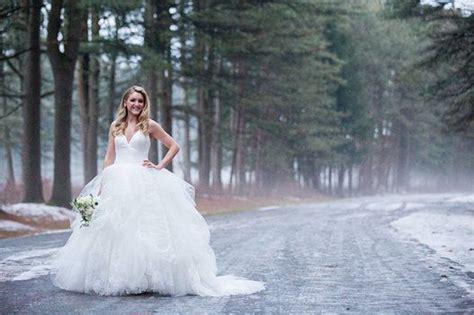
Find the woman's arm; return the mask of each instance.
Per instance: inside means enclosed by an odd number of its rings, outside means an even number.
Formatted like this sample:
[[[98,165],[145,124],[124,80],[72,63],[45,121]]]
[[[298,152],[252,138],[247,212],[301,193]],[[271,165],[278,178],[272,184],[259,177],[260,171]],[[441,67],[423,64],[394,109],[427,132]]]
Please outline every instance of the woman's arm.
[[[103,163],[103,169],[110,165],[114,163],[115,157],[115,145],[113,131],[115,122],[112,122],[112,123],[109,130],[108,139],[108,143],[106,152],[105,157]]]
[[[168,148],[168,152],[166,154],[159,163],[155,165],[151,162],[147,160],[144,161],[143,166],[154,167],[158,169],[161,169],[165,167],[171,162],[175,155],[179,152],[180,148],[177,142],[162,128],[160,124],[153,120],[150,120],[149,125],[149,132],[151,136],[158,140],[162,143]]]

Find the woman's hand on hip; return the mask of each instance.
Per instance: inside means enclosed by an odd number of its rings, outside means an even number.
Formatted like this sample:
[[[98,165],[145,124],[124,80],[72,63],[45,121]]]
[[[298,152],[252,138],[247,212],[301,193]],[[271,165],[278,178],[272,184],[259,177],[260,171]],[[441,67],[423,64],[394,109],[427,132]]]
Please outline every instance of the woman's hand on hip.
[[[154,168],[160,170],[163,168],[160,164],[155,164],[152,162],[146,159],[147,160],[144,160],[142,165],[149,168]]]

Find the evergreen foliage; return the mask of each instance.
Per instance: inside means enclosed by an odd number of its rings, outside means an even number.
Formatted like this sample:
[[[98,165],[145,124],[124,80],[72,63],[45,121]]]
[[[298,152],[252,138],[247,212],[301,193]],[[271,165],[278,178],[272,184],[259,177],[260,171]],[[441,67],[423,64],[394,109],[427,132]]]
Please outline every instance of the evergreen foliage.
[[[254,1],[250,0],[159,0],[132,1],[90,0],[75,2],[82,22],[66,31],[68,22],[58,33],[60,54],[65,52],[65,39],[80,38],[78,65],[69,64],[74,74],[74,85],[70,93],[59,95],[72,98],[70,137],[72,160],[64,162],[54,175],[67,181],[55,188],[56,198],[62,202],[69,200],[67,165],[72,168],[72,181],[80,185],[99,169],[105,149],[107,132],[123,90],[131,85],[138,84],[147,87],[153,103],[152,114],[180,143],[183,149],[179,165],[188,181],[193,181],[200,191],[247,193],[264,193],[284,188],[287,184],[342,195],[383,191],[405,191],[412,188],[430,190],[453,188],[472,189],[473,143],[472,131],[473,113],[473,18],[427,6],[420,6],[417,0],[367,1],[283,0]],[[1,154],[6,157],[2,170],[11,186],[21,165],[14,162],[21,151],[30,144],[21,141],[22,106],[24,95],[25,58],[29,49],[25,35],[31,1],[3,2],[0,8],[1,23],[0,100]],[[47,44],[51,10],[63,1],[44,0],[41,12],[41,103],[41,127],[42,173],[45,178],[52,176],[54,143],[59,136],[54,130],[59,103],[54,104],[53,94],[58,92],[58,70],[48,60],[58,63]],[[156,147],[151,156],[155,159],[167,149]],[[198,177],[193,179],[191,168],[198,171]],[[64,1],[67,8],[72,1]]]

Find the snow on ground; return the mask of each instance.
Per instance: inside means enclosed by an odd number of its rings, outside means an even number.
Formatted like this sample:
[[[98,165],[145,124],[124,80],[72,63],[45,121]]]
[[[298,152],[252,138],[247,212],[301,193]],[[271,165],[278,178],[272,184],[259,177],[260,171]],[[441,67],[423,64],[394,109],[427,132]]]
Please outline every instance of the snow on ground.
[[[474,10],[474,1],[472,0],[440,1],[442,0],[421,0],[420,4],[424,5],[428,5],[438,7],[436,6],[442,5],[444,9],[448,10],[453,8],[461,10],[463,16],[465,17],[469,17],[472,13]]]
[[[405,205],[404,209],[407,210],[413,210],[425,207],[426,205],[426,204],[418,202],[406,202]]]
[[[317,209],[323,211],[339,210],[348,211],[348,215],[355,215],[364,216],[372,212],[394,211],[401,208],[409,214],[391,223],[399,235],[403,235],[413,238],[435,250],[437,255],[448,258],[459,263],[469,270],[474,272],[474,212],[441,210],[434,205],[447,204],[452,204],[457,206],[461,203],[470,204],[474,202],[474,194],[424,194],[422,195],[385,195],[373,197],[363,197],[339,200],[323,203],[297,206],[301,208]],[[44,249],[27,250],[8,257],[0,261],[0,282],[5,281],[33,279],[48,274],[51,269],[52,256],[59,248],[42,248]],[[16,205],[1,206],[4,211],[16,215],[38,217],[52,217],[58,220],[67,220],[76,213],[64,208],[33,204],[16,204]],[[241,221],[233,222],[218,221],[208,224],[211,230],[235,229],[259,223],[243,219]],[[0,224],[0,230],[11,228],[19,229],[31,227],[13,221],[2,220]],[[260,211],[269,211],[279,209],[276,205],[259,208]]]
[[[470,271],[474,271],[474,213],[451,213],[447,210],[442,211],[424,211],[416,212],[392,222],[391,225],[400,232],[413,238],[435,250],[439,256],[448,258],[466,267]]]
[[[28,225],[23,224],[15,221],[7,220],[0,220],[0,230],[3,231],[10,231],[29,230],[34,230],[34,228]]]
[[[2,205],[1,209],[5,212],[13,215],[31,217],[37,217],[42,218],[47,217],[57,221],[62,221],[67,220],[74,217],[75,213],[70,210],[66,208],[33,203],[17,203],[15,204]]]
[[[403,202],[395,201],[396,202],[391,201],[385,202],[387,201],[382,201],[380,202],[376,202],[365,205],[365,208],[369,210],[389,211],[393,211],[399,209],[403,207]]]
[[[281,208],[282,207],[277,205],[273,205],[271,206],[261,207],[256,210],[261,211],[266,211],[273,210]]]
[[[75,218],[76,213],[66,208],[32,203],[18,203],[16,204],[0,204],[0,209],[5,213],[16,216],[15,217],[7,216],[2,220],[0,218],[0,233],[1,237],[10,236],[12,232],[22,234],[32,234],[31,232],[36,230],[43,231],[46,229],[44,223],[55,224],[54,222],[58,222],[59,226],[64,225],[62,222],[67,221],[71,222]]]
[[[54,255],[60,248],[44,248],[42,249],[38,249],[23,251],[14,255],[12,255],[0,261],[0,282],[9,281],[27,280],[40,277],[49,273],[52,268],[52,264]]]
[[[448,201],[453,202],[471,203],[474,203],[474,194],[469,194],[465,195],[455,196],[448,199]]]
[[[453,193],[442,194],[438,193],[433,194],[427,193],[429,194],[384,194],[373,196],[368,196],[347,198],[321,203],[302,205],[301,207],[306,208],[326,210],[338,209],[353,210],[361,208],[373,211],[393,211],[401,209],[408,210],[424,207],[428,205],[443,202],[449,199],[460,198],[474,198],[474,195],[465,195]]]

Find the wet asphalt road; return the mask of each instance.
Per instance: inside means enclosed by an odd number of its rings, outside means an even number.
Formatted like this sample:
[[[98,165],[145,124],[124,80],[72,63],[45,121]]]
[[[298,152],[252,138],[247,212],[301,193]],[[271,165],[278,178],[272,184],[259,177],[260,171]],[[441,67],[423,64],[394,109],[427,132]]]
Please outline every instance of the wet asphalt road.
[[[407,199],[414,200],[427,209],[440,209],[448,207],[454,213],[467,211],[473,204],[445,204],[442,198],[398,196],[387,201],[381,197],[346,200],[323,204],[295,206],[210,216],[206,217],[212,232],[211,244],[216,252],[220,275],[230,273],[266,282],[266,290],[252,295],[223,297],[201,297],[195,296],[171,297],[150,294],[116,297],[104,297],[68,292],[52,286],[48,275],[24,281],[0,281],[0,313],[131,313],[135,314],[152,313],[316,313],[324,312],[347,313],[400,313],[439,312],[474,313],[474,296],[462,287],[474,288],[474,279],[462,266],[445,258],[437,257],[433,250],[413,240],[399,237],[389,223],[417,210],[406,208]],[[62,233],[0,240],[0,260],[32,250],[58,248],[67,240],[69,233]],[[34,269],[36,265],[47,264],[48,259],[39,255],[34,262],[17,260],[16,264],[31,264],[29,268]]]

